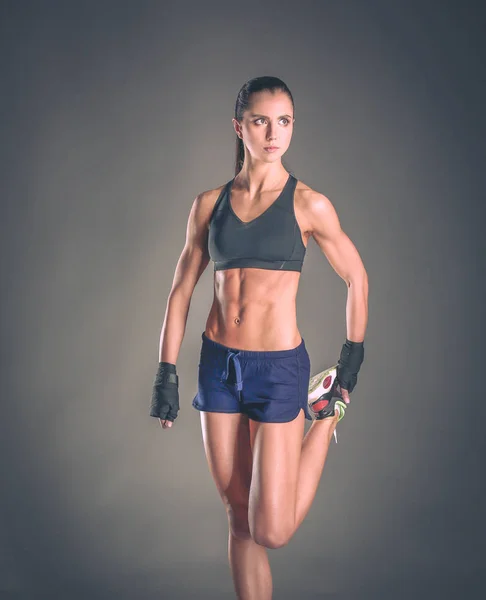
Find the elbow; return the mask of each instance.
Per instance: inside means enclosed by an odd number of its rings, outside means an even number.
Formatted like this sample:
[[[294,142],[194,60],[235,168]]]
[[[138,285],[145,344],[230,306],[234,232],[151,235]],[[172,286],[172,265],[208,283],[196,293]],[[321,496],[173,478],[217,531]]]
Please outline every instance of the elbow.
[[[194,286],[190,286],[186,285],[177,285],[172,288],[169,294],[168,301],[185,302],[190,302],[194,290]]]

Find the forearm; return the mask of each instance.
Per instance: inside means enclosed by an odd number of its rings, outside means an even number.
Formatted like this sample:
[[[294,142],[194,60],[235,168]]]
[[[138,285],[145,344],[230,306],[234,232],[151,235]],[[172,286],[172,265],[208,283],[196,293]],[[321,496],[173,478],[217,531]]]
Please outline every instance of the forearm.
[[[166,311],[160,337],[159,350],[159,361],[176,364],[185,331],[188,313],[190,306],[191,296],[179,289],[170,294],[167,303]]]
[[[366,273],[361,276],[353,280],[348,283],[348,291],[346,307],[346,319],[347,339],[351,341],[360,342],[364,341],[368,318],[368,279]]]

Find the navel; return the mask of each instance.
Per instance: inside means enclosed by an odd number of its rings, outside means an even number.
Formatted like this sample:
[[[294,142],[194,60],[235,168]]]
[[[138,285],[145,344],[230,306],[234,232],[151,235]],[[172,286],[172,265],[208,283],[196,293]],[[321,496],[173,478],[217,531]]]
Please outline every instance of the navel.
[[[240,319],[239,317],[235,317],[234,322],[237,326],[238,325],[240,324]]]

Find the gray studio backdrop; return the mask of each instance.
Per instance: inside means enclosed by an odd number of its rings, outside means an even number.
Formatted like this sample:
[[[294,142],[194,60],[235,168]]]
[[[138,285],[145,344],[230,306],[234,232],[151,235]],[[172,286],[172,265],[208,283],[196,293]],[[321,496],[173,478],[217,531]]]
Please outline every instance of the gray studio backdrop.
[[[2,138],[1,147],[2,381],[0,599],[220,599],[234,597],[227,557],[227,519],[205,461],[198,412],[193,409],[200,338],[212,299],[212,263],[195,289],[179,361],[181,410],[173,430],[163,431],[148,412],[164,312],[191,205],[197,193],[223,184],[233,176],[234,134],[231,123],[237,91],[247,79],[261,75],[281,76],[293,92],[296,105],[294,138],[284,161],[300,180],[330,197],[369,274],[370,291],[365,363],[337,444],[332,445],[318,492],[308,517],[288,546],[270,552],[276,598],[386,599],[484,597],[484,520],[478,511],[484,487],[484,284],[484,48],[480,4],[460,2],[371,1],[228,3],[17,1],[0,2],[2,57]],[[312,241],[307,252],[298,297],[298,322],[316,372],[336,360],[345,336],[346,287]]]

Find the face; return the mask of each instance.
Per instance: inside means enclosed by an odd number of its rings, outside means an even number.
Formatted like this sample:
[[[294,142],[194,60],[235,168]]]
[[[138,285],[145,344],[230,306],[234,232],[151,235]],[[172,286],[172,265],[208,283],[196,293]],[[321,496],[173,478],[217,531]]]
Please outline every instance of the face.
[[[233,118],[233,124],[236,132],[254,159],[261,160],[265,162],[277,162],[287,150],[290,144],[294,122],[292,102],[286,93],[279,91],[274,93],[267,91],[252,93],[249,109],[245,111],[241,123]],[[271,146],[279,148],[272,151],[264,149]]]

